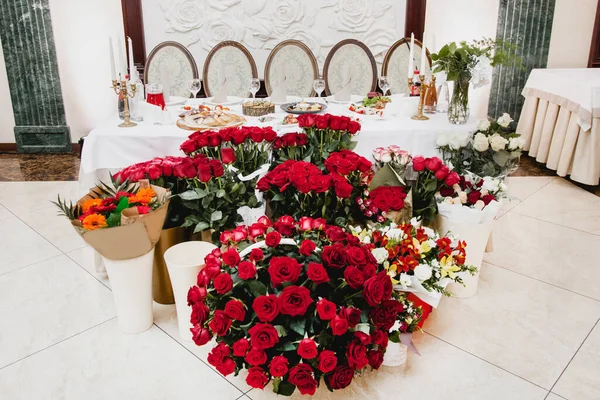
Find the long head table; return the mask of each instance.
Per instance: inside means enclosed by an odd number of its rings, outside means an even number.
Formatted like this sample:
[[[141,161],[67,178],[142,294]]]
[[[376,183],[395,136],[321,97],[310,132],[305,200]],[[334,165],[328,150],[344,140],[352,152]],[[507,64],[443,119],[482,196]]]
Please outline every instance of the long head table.
[[[180,145],[192,132],[181,129],[174,125],[156,125],[142,122],[132,128],[118,128],[119,119],[115,117],[108,120],[90,132],[86,138],[83,148],[79,181],[83,194],[100,179],[106,179],[107,171],[114,171],[138,162],[146,161],[158,156],[181,155]],[[477,122],[471,119],[467,125],[453,125],[448,122],[446,113],[429,115],[430,121],[417,121],[410,118],[415,112],[418,99],[398,97],[394,96],[390,108],[386,110],[384,117],[359,115],[348,110],[348,105],[328,103],[326,112],[335,115],[344,115],[361,118],[361,132],[356,136],[357,144],[355,151],[371,160],[372,151],[377,147],[395,144],[416,155],[431,156],[438,155],[435,144],[438,135],[442,133],[474,131]],[[271,125],[280,135],[299,130],[297,126],[281,126],[277,122],[282,120],[286,113],[276,106],[277,121],[261,124],[256,117],[246,117],[248,125],[264,126]],[[241,104],[231,107],[232,111],[241,115]]]

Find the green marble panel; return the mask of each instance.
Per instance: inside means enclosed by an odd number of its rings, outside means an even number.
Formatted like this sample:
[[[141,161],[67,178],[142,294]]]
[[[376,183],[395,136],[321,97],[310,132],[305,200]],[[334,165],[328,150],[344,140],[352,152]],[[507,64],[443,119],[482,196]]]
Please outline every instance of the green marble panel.
[[[490,116],[497,117],[506,112],[510,114],[517,123],[524,101],[521,94],[531,70],[535,68],[546,68],[556,0],[500,0],[500,5],[496,38],[516,44],[518,48],[518,54],[521,58],[521,66],[514,65],[502,66],[494,68],[490,100],[488,112]]]
[[[0,0],[0,35],[6,66],[15,121],[15,141],[20,152],[66,152],[71,151],[70,129],[67,125],[59,75],[48,0]]]

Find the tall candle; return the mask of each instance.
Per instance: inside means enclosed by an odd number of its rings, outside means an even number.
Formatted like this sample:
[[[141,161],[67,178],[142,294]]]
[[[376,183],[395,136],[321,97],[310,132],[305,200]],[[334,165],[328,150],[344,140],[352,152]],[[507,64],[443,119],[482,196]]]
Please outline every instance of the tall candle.
[[[109,48],[110,60],[111,76],[111,80],[113,80],[113,81],[117,79],[116,75],[115,64],[114,52],[113,45],[112,37],[109,37]]]
[[[420,71],[420,75],[425,75],[426,62],[427,58],[426,50],[425,37],[425,32],[423,32],[423,37],[421,55]]]
[[[127,37],[128,46],[129,66],[129,70],[130,80],[135,78],[134,77],[134,71],[136,70],[134,62],[133,52],[132,41],[130,37]]]
[[[126,64],[124,60],[124,54],[125,52],[123,46],[123,42],[122,40],[118,40],[118,55],[119,63],[118,70],[121,75],[122,73],[122,79],[124,79],[126,74],[127,74],[127,69]]]
[[[409,61],[407,75],[408,78],[413,78],[414,72],[414,33],[411,33],[411,38],[409,56]]]

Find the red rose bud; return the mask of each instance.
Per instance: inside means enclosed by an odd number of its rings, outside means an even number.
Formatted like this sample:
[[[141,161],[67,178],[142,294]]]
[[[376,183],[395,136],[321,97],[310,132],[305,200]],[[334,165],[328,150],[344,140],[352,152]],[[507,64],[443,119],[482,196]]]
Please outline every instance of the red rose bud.
[[[230,291],[233,287],[233,283],[232,279],[228,273],[223,272],[218,275],[214,278],[213,284],[217,293],[222,295]]]
[[[354,369],[346,365],[341,365],[334,370],[332,374],[327,377],[329,381],[329,386],[334,390],[338,390],[343,389],[350,385],[352,381],[354,374]]]
[[[261,365],[266,363],[267,361],[267,356],[263,349],[255,348],[257,347],[252,347],[245,357],[245,361],[249,364],[253,366]]]
[[[336,368],[337,364],[337,358],[334,352],[330,350],[324,350],[319,354],[318,359],[318,365],[317,367],[321,372],[326,373],[330,372]]]
[[[343,317],[339,315],[336,315],[332,320],[330,324],[331,326],[332,332],[334,336],[338,336],[342,335],[346,333],[349,327],[348,321]]]
[[[225,336],[228,332],[231,326],[232,321],[223,310],[217,310],[214,314],[213,319],[210,321],[209,326],[212,331],[219,336]]]
[[[265,240],[267,246],[275,248],[280,243],[281,239],[281,237],[280,233],[276,231],[272,231],[267,234]]]
[[[191,313],[190,318],[190,322],[193,326],[198,324],[202,325],[208,318],[210,311],[206,305],[202,302],[198,302],[193,304]]]
[[[250,348],[250,342],[245,338],[241,338],[233,344],[233,355],[237,357],[245,357],[246,354]]]
[[[297,352],[300,357],[307,359],[312,359],[316,357],[318,353],[317,346],[314,340],[309,338],[304,338],[306,339],[301,340],[299,344]]]
[[[258,389],[263,389],[269,381],[269,378],[263,369],[259,367],[252,367],[248,370],[248,374],[246,378],[246,382],[250,387]]]
[[[258,318],[262,322],[270,322],[274,320],[279,314],[279,310],[278,299],[276,295],[262,295],[255,299],[252,306]]]
[[[444,165],[440,168],[439,168],[435,174],[436,178],[439,180],[443,180],[449,175],[450,171],[448,167]]]
[[[288,371],[288,367],[289,363],[286,357],[282,356],[274,356],[269,365],[269,370],[270,374],[274,377],[283,377]]]
[[[322,264],[315,263],[313,262],[308,265],[307,271],[307,275],[310,280],[317,284],[326,283],[330,281],[330,279],[326,270]]]
[[[284,288],[278,298],[279,300],[279,306],[281,314],[293,316],[303,316],[306,312],[308,308],[313,301],[310,296],[310,290],[301,286],[289,286]]]
[[[320,319],[327,321],[333,319],[336,315],[336,304],[326,299],[322,299],[318,301],[316,308]]]
[[[384,354],[380,351],[375,350],[371,350],[368,354],[368,358],[369,364],[373,369],[379,369],[383,362]]]
[[[221,151],[221,159],[224,164],[229,164],[233,163],[236,159],[234,150],[231,148],[222,148]]]
[[[198,178],[200,181],[205,183],[209,181],[212,177],[211,169],[209,165],[199,165],[198,168]]]
[[[241,321],[245,320],[245,315],[246,311],[244,305],[240,301],[232,299],[225,305],[225,311],[228,316],[234,320]]]
[[[251,239],[253,239],[261,236],[265,234],[267,228],[262,224],[258,223],[254,223],[248,227],[249,235]]]
[[[413,167],[414,170],[418,172],[423,171],[425,168],[425,162],[426,162],[425,158],[421,156],[417,156],[412,159]]]
[[[432,172],[435,172],[442,167],[443,163],[442,160],[437,157],[431,157],[426,160],[426,168]],[[413,162],[414,164],[414,160],[413,158]]]
[[[449,174],[445,179],[444,183],[448,186],[452,187],[454,185],[459,183],[460,181],[460,176],[454,171],[453,171],[449,173]]]
[[[310,256],[316,248],[316,244],[311,240],[310,239],[306,239],[302,241],[302,242],[299,249],[299,253],[305,256]]]
[[[201,346],[202,346],[210,341],[212,337],[208,329],[205,329],[199,325],[194,327],[190,328],[190,330],[192,334],[192,339],[196,345]]]

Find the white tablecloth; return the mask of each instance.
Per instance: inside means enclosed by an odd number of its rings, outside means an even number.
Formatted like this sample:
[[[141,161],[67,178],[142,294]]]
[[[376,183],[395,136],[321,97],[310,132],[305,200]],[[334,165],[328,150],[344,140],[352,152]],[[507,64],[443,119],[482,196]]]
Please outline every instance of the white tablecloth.
[[[108,176],[108,171],[115,171],[135,163],[149,160],[157,156],[176,155],[184,155],[180,150],[180,144],[193,132],[180,129],[175,125],[153,125],[142,122],[132,128],[118,128],[119,121],[117,117],[107,121],[92,131],[85,139],[82,156],[79,180],[81,193],[87,193],[88,189],[96,184],[99,179],[106,180]],[[440,133],[474,131],[476,124],[474,120],[465,125],[452,125],[447,120],[447,114],[439,114],[429,115],[430,121],[415,121],[409,117],[415,113],[418,99],[394,97],[383,119],[376,116],[363,116],[350,112],[347,105],[329,103],[326,112],[336,115],[346,115],[361,118],[362,129],[356,137],[358,143],[354,151],[372,160],[372,151],[377,147],[395,144],[416,155],[431,156],[438,155],[435,142]],[[280,127],[275,124],[274,128],[281,134],[298,130],[297,126]],[[257,118],[247,117],[248,125],[261,125]],[[285,112],[276,106],[276,117],[283,119]],[[232,107],[232,111],[241,114],[241,105]]]

